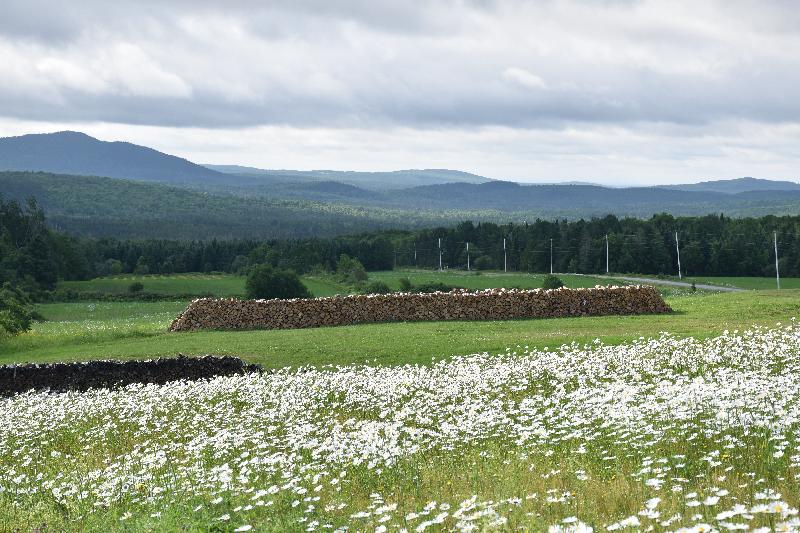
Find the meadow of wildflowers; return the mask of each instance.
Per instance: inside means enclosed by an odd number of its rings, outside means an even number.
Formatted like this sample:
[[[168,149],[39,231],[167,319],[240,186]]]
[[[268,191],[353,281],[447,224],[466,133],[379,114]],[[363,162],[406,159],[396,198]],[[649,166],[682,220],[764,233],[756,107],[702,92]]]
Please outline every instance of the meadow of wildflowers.
[[[355,366],[288,369],[269,374],[65,394],[30,393],[0,401],[0,529],[272,531],[583,531],[800,531],[796,507],[800,504],[800,326],[793,323],[730,333],[704,340],[663,335],[622,345],[567,345],[558,350],[529,350],[521,345],[501,354],[479,354],[418,365],[386,367]]]

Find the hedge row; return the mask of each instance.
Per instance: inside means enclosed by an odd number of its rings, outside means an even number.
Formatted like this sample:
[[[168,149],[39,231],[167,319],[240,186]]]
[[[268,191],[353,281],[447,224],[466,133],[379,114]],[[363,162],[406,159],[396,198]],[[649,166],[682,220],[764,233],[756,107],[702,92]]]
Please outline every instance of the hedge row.
[[[93,388],[110,388],[136,383],[163,384],[172,381],[183,379],[193,380],[217,376],[261,372],[261,366],[248,364],[238,358],[227,356],[223,357],[207,356],[190,358],[181,355],[176,358],[164,358],[142,361],[95,361],[68,363],[10,365],[0,367],[0,396],[8,396],[32,390],[48,390],[52,392],[83,391]]]
[[[421,294],[409,293],[339,296],[325,298],[280,300],[196,299],[172,324],[169,331],[182,331],[204,329],[288,329],[376,322],[460,320],[495,320],[502,319],[663,313],[671,311],[657,290],[649,286],[625,286],[547,290],[490,289],[474,292],[459,290]]]
[[[37,302],[71,302],[94,301],[123,302],[139,301],[144,302],[175,301],[197,299],[198,293],[166,293],[140,292],[131,293],[127,292],[81,291],[70,289],[58,289],[54,291],[44,291],[34,296]],[[213,297],[211,293],[200,295],[206,297]]]

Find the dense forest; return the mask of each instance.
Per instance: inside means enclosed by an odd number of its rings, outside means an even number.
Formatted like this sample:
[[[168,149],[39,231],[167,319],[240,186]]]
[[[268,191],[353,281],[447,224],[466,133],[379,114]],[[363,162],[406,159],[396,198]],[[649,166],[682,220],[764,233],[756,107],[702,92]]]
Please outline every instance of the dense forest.
[[[467,243],[470,243],[470,263],[473,268],[503,269],[505,262],[510,271],[549,272],[551,260],[553,272],[602,273],[606,271],[607,249],[609,272],[653,274],[677,274],[676,231],[678,235],[683,275],[736,276],[770,276],[775,274],[773,231],[777,234],[781,275],[800,276],[800,216],[749,218],[731,218],[720,215],[696,217],[676,217],[661,213],[646,220],[609,216],[589,220],[567,221],[550,221],[538,220],[529,224],[509,224],[505,225],[461,223],[454,228],[427,230],[411,233],[393,241],[398,253],[397,264],[431,268],[439,267],[439,237],[442,250],[442,266],[463,269],[467,262]]]
[[[439,184],[401,190],[376,192],[333,181],[265,184],[262,193],[241,195],[216,189],[212,191],[157,183],[100,177],[64,175],[39,172],[0,171],[0,189],[6,198],[22,202],[33,196],[46,212],[49,227],[66,233],[91,238],[198,240],[326,238],[366,231],[408,230],[455,225],[467,219],[506,225],[509,221],[562,220],[576,221],[613,213],[620,217],[650,218],[652,214],[667,211],[677,215],[698,216],[721,211],[738,217],[800,213],[800,190],[758,190],[733,194],[710,191],[689,191],[654,188],[613,189],[584,185],[523,185],[505,182]],[[751,181],[749,186],[762,187],[778,183]]]
[[[608,238],[609,268],[611,272],[654,274],[675,274],[677,270],[676,231],[678,235],[683,273],[687,275],[752,276],[775,275],[773,231],[777,232],[781,273],[786,276],[800,276],[800,217],[774,217],[735,219],[722,216],[678,217],[659,215],[647,220],[609,216],[585,221],[537,221],[527,224],[461,223],[454,227],[409,231],[388,231],[325,239],[172,241],[156,240],[122,240],[108,239],[79,241],[87,259],[88,276],[127,272],[156,273],[217,271],[238,272],[251,264],[266,263],[303,273],[313,270],[334,270],[341,253],[358,258],[368,270],[384,270],[399,267],[439,268],[439,238],[443,268],[467,268],[467,242],[471,269],[503,269],[532,272],[549,272],[552,246],[553,271],[558,272],[601,273],[606,271],[606,234]]]
[[[47,228],[43,211],[33,200],[26,204],[0,199],[0,281],[34,289],[52,289],[58,279],[82,279],[120,273],[159,274],[183,272],[243,272],[255,264],[267,264],[300,272],[334,270],[342,253],[358,259],[367,270],[384,270],[398,267],[439,268],[467,268],[469,242],[469,264],[472,269],[503,269],[532,272],[550,272],[551,257],[554,272],[605,273],[607,249],[610,272],[653,274],[677,273],[676,231],[684,275],[756,276],[775,275],[773,234],[777,236],[780,271],[783,276],[800,276],[800,216],[749,218],[736,219],[720,215],[678,218],[664,214],[645,220],[610,216],[588,220],[536,221],[527,224],[461,223],[456,226],[414,231],[385,231],[330,238],[263,240],[132,240],[75,238]]]
[[[455,223],[466,217],[444,212],[414,212],[407,210],[352,206],[301,200],[286,200],[263,197],[242,197],[229,194],[218,194],[166,185],[100,177],[60,175],[38,172],[0,172],[0,188],[6,199],[24,203],[27,198],[34,197],[46,212],[49,226],[60,231],[89,238],[113,237],[126,239],[158,237],[177,240],[250,238],[255,239],[271,239],[327,237],[369,230],[380,230],[400,227],[408,229]]]

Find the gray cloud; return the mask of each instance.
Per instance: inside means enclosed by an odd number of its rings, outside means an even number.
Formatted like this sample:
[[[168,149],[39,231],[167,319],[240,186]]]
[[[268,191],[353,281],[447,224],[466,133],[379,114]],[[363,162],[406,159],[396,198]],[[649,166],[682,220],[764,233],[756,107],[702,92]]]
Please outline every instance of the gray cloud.
[[[393,2],[367,1],[315,2],[308,0],[280,2],[85,2],[68,4],[10,0],[0,21],[0,58],[11,58],[1,63],[0,115],[29,119],[92,120],[180,126],[224,126],[268,124],[325,125],[399,124],[423,127],[499,125],[529,127],[576,122],[668,122],[701,124],[728,118],[770,121],[794,121],[800,119],[800,103],[792,94],[800,81],[797,32],[773,33],[797,15],[787,3],[711,2],[698,9],[688,2]]]
[[[725,148],[702,142],[706,154],[747,154],[748,132],[763,127],[785,136],[771,137],[782,159],[800,156],[793,148],[800,116],[800,101],[795,96],[800,79],[800,12],[793,1],[722,0],[696,1],[615,0],[469,1],[309,0],[257,1],[165,0],[56,2],[43,0],[5,0],[0,21],[0,113],[7,123],[102,123],[202,130],[207,137],[215,129],[228,132],[257,127],[322,131],[334,137],[337,131],[449,131],[452,137],[474,130],[505,131],[503,140],[518,150],[528,149],[511,141],[515,130],[526,132],[549,131],[568,145],[547,143],[547,149],[560,156],[590,149],[586,139],[569,146],[575,130],[616,132],[621,140],[661,131],[658,142],[677,143],[664,124],[697,139],[725,139]],[[693,157],[694,149],[683,143],[673,151],[660,152],[656,156]],[[758,145],[759,157],[769,159],[769,147]],[[506,175],[518,172],[504,167]]]

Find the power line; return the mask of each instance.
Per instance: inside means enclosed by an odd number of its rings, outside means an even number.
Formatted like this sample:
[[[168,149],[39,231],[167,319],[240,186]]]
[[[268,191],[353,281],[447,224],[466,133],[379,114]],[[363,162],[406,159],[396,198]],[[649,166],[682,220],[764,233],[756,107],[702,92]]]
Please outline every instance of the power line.
[[[774,243],[775,259],[776,277],[777,289],[780,290],[780,285],[779,262],[778,256],[777,239],[777,232],[774,232]]]

